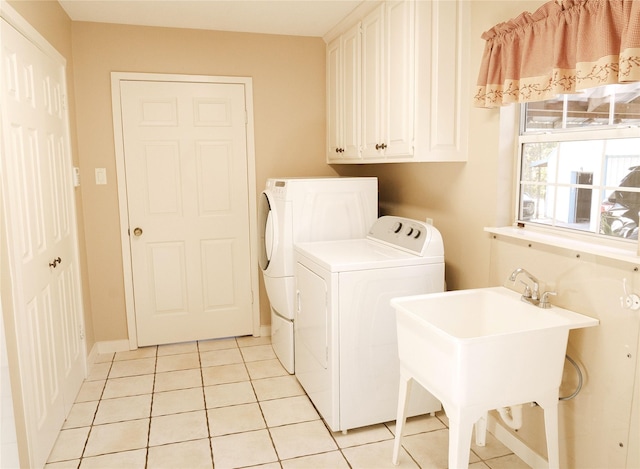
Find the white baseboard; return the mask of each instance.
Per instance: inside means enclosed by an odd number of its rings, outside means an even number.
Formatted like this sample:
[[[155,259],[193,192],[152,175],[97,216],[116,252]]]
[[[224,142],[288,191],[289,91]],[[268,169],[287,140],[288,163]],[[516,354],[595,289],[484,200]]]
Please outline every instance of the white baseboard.
[[[130,350],[130,343],[128,339],[121,339],[123,340],[106,341],[98,342],[98,353],[102,354],[119,352],[128,351]]]
[[[130,341],[127,339],[123,339],[121,340],[95,342],[86,360],[88,370],[94,363],[99,354],[115,353],[130,350]],[[269,326],[261,325],[259,333],[261,337],[266,337],[271,336],[271,327]]]
[[[96,342],[93,346],[87,357],[86,362],[87,370],[90,370],[92,366],[95,362],[98,355],[103,354],[119,352],[126,351],[130,350],[130,343],[128,339],[123,340],[107,341]]]
[[[487,428],[498,440],[508,448],[525,463],[534,469],[548,469],[548,464],[547,460],[534,451],[518,438],[506,429],[495,416],[490,413],[488,419]]]

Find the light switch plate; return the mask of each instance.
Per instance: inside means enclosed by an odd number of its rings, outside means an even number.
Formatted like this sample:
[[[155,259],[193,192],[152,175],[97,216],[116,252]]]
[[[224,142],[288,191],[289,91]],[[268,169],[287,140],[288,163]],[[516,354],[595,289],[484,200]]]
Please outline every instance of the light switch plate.
[[[80,171],[79,167],[73,167],[73,183],[74,187],[76,187],[80,186]]]
[[[95,173],[96,185],[106,185],[107,183],[107,177],[106,168],[95,168]]]

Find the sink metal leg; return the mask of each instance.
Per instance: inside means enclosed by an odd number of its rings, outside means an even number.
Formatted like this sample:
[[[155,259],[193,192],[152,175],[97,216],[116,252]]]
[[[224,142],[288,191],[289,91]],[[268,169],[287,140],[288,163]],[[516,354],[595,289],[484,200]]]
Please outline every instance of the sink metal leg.
[[[394,465],[399,465],[399,456],[403,431],[406,420],[406,415],[413,381],[412,377],[407,376],[401,369],[400,374],[400,378],[398,404],[395,435],[392,461]]]

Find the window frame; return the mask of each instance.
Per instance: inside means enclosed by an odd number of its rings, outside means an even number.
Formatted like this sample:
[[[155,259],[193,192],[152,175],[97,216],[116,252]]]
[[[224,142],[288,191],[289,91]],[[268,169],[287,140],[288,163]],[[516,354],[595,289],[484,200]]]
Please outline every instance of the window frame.
[[[516,120],[514,127],[515,163],[514,185],[515,205],[512,212],[514,225],[532,230],[550,236],[557,236],[565,240],[574,240],[579,242],[597,244],[602,245],[607,248],[619,249],[640,254],[640,236],[638,240],[614,237],[594,232],[525,220],[520,217],[520,210],[523,184],[527,184],[527,181],[522,181],[522,157],[524,144],[531,143],[581,141],[633,138],[640,138],[640,127],[626,123],[622,124],[605,126],[574,128],[568,128],[553,130],[536,130],[524,132],[524,128],[526,115],[525,104],[517,105]],[[594,189],[600,191],[608,191],[619,186],[606,186],[602,180]],[[575,184],[562,183],[553,185],[560,187],[575,187]]]

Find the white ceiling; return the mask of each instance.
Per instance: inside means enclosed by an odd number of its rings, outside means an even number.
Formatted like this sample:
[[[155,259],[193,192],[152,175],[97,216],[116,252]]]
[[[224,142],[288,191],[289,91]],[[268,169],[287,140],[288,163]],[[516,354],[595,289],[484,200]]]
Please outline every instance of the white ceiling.
[[[364,0],[58,0],[72,20],[135,25],[157,26],[289,35],[321,37]]]

